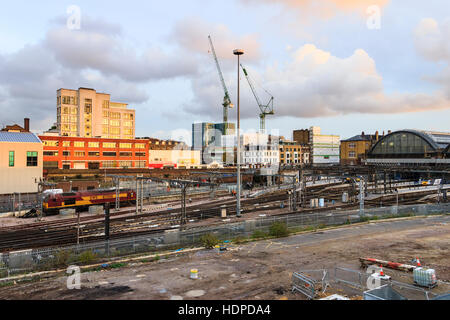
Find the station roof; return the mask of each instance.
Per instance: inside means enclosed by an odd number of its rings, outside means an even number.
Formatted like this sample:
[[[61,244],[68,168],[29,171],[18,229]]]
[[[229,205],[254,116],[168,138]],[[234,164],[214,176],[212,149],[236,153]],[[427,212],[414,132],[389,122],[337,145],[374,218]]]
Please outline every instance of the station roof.
[[[12,142],[33,143],[42,143],[38,136],[33,133],[29,133],[29,132],[25,133],[19,132],[4,132],[0,131],[0,142]]]

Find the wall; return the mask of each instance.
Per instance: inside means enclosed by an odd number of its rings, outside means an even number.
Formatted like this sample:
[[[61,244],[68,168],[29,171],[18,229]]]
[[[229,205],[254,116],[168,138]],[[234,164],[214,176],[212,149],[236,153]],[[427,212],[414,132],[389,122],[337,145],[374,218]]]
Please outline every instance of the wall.
[[[9,142],[0,142],[0,194],[11,194],[15,192],[26,193],[33,193],[38,191],[38,186],[37,182],[43,177],[43,147],[41,143]],[[27,152],[32,152],[38,152],[38,167],[27,167]],[[9,151],[15,151],[15,163],[14,167],[9,167]]]
[[[361,159],[366,159],[366,155],[371,146],[371,141],[341,141],[341,150],[340,154],[341,164],[346,165],[354,165],[361,164]],[[349,152],[355,152],[355,157],[350,157]],[[354,145],[354,147],[351,146]]]
[[[198,150],[149,150],[149,167],[159,168],[165,165],[176,165],[177,167],[184,166],[196,166],[201,164],[201,152]]]

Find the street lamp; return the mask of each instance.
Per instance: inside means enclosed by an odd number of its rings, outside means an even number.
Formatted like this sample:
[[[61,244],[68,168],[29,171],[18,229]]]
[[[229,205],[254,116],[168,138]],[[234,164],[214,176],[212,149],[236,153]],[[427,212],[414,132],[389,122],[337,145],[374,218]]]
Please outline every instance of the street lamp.
[[[241,196],[241,172],[240,168],[241,164],[240,153],[240,56],[244,54],[244,51],[241,49],[237,49],[233,51],[233,54],[237,56],[238,60],[237,68],[238,72],[237,95],[237,217],[241,217],[241,202],[240,204]]]

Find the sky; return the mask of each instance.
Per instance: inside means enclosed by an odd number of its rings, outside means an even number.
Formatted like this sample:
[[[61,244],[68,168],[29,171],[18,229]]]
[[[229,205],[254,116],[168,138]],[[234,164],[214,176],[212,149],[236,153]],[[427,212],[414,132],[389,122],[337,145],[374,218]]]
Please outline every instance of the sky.
[[[137,112],[136,135],[191,142],[192,122],[222,122],[222,103],[224,94],[209,46],[208,35],[212,37],[232,101],[237,103],[237,60],[232,51],[237,48],[245,50],[241,62],[250,73],[261,101],[266,102],[273,96],[275,115],[267,117],[266,128],[292,139],[292,130],[321,126],[323,134],[335,134],[344,139],[360,134],[405,129],[450,131],[450,2],[442,0],[222,0],[113,1],[100,0],[80,1],[51,0],[32,1],[17,0],[3,3],[0,12],[0,126],[23,122],[23,117],[30,117],[32,130],[39,133],[49,129],[56,120],[56,91],[60,88],[88,87],[111,94],[112,101],[128,103]],[[254,131],[259,129],[259,108],[245,77],[241,74],[241,117],[243,131]],[[230,110],[230,121],[236,120],[236,108]]]

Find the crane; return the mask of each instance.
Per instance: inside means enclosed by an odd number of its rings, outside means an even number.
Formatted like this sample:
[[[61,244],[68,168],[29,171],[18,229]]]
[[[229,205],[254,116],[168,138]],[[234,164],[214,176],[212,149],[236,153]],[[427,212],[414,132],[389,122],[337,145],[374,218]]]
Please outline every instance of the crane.
[[[226,132],[228,128],[228,110],[229,108],[233,108],[235,106],[231,103],[231,99],[224,79],[216,53],[211,37],[212,36],[208,36],[212,52],[216,65],[219,75],[222,86],[225,94],[223,104],[223,121],[225,125],[224,132],[225,136],[227,134]]]
[[[273,115],[275,114],[273,108],[274,97],[270,94],[267,90],[263,89],[270,97],[270,101],[266,104],[262,104],[251,79],[247,71],[243,66],[241,63],[241,67],[247,79],[254,96],[255,96],[258,106],[259,107],[261,111],[260,116],[260,130],[263,134],[265,132],[266,128],[265,124],[265,120],[267,115]]]

